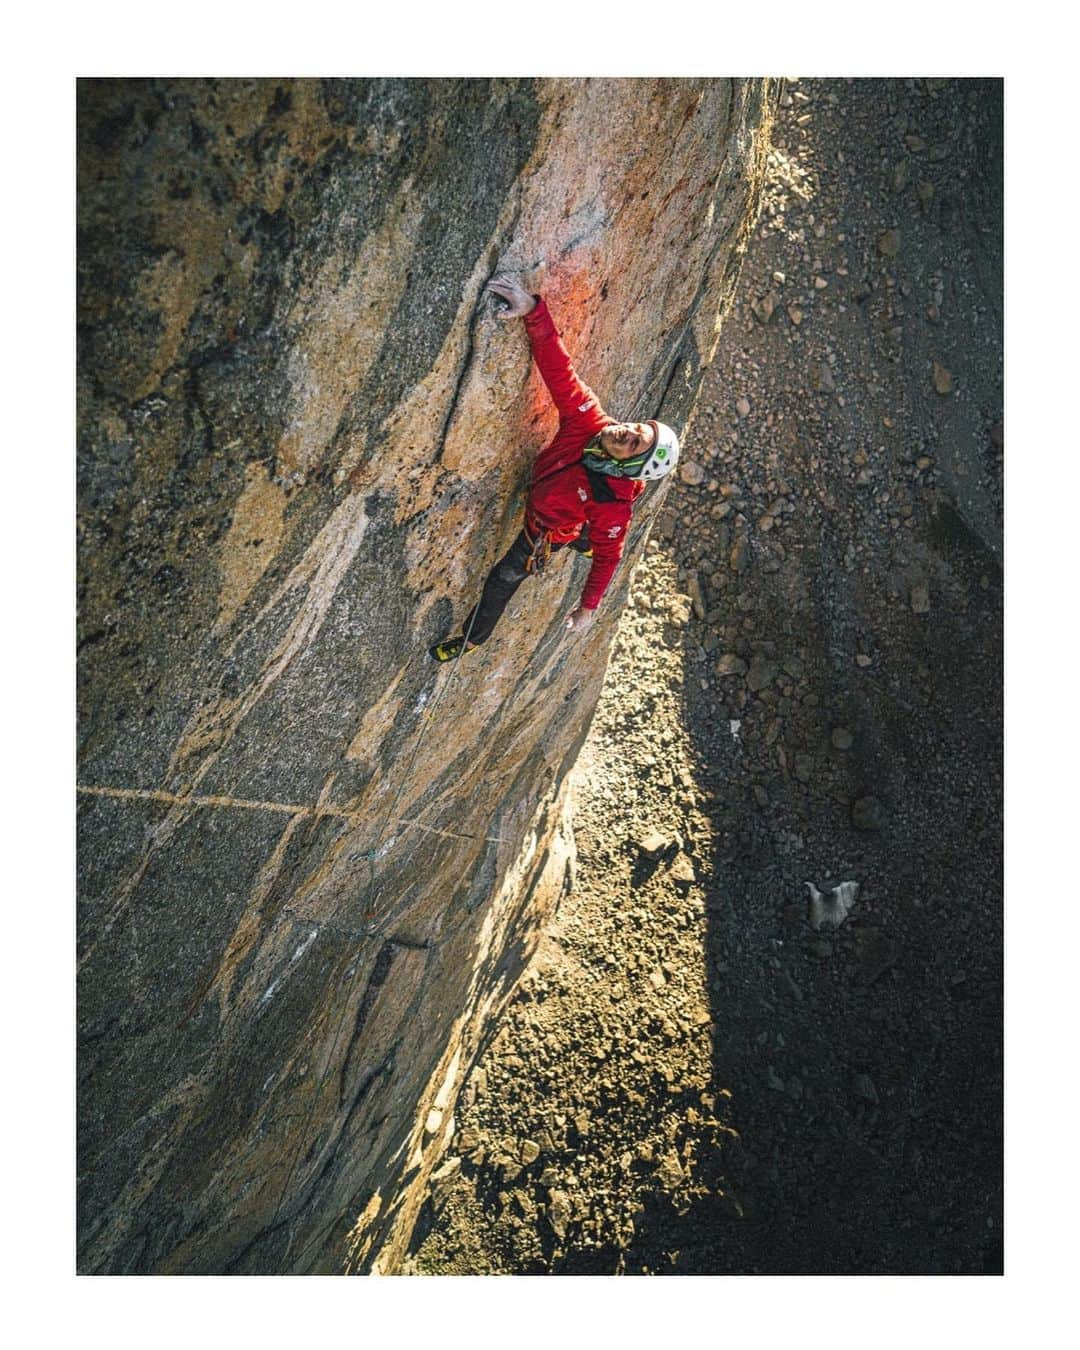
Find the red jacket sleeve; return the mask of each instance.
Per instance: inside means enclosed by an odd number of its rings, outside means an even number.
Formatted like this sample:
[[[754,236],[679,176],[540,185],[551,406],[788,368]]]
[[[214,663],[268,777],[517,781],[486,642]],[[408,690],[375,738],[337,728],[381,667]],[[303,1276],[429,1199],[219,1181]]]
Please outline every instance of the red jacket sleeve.
[[[590,412],[593,417],[602,412],[592,390],[579,379],[544,301],[538,297],[536,305],[524,318],[534,360],[558,410],[561,424]]]
[[[608,512],[606,525],[594,528],[594,523],[590,521],[589,540],[593,550],[593,561],[581,596],[581,608],[596,609],[614,574],[622,555],[632,512],[628,504],[621,524],[616,535],[612,535],[611,526],[618,523],[618,518]]]
[[[620,560],[622,551],[621,544],[615,556],[602,558],[594,552],[593,562],[581,598],[581,608],[596,610]]]

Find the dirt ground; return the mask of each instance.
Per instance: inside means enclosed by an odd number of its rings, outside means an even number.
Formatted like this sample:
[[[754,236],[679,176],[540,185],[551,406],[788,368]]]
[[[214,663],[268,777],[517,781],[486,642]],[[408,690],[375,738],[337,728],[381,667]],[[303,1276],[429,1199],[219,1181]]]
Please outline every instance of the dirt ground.
[[[996,1273],[1002,1270],[1002,94],[995,80],[810,80],[786,85],[764,209],[744,262],[739,293],[684,440],[684,460],[636,574],[589,739],[574,775],[577,875],[533,964],[466,1084],[449,1153],[437,1173],[407,1269],[424,1274]]]

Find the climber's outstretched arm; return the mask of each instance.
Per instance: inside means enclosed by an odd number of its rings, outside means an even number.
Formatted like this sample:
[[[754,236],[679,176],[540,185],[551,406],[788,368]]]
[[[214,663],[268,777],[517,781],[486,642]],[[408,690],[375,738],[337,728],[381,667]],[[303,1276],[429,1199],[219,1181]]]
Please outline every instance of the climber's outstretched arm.
[[[592,390],[579,379],[546,306],[540,297],[531,295],[513,278],[501,273],[488,283],[488,289],[507,303],[500,317],[506,318],[520,317],[524,319],[534,359],[560,415],[560,421],[564,423],[587,414],[594,418],[604,415]]]

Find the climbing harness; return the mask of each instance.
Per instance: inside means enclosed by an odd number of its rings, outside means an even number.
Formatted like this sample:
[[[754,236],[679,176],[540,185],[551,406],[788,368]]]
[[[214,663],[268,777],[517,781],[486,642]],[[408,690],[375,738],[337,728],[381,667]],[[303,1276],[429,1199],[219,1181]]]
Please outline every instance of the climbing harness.
[[[534,540],[527,523],[523,529],[531,551],[525,561],[525,570],[528,575],[542,575],[550,560],[552,549],[551,533],[542,529]]]

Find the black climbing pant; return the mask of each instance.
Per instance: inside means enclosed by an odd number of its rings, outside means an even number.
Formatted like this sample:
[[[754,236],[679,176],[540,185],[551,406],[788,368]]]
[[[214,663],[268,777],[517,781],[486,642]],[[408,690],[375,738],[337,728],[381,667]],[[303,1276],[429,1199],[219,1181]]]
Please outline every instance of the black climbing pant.
[[[463,632],[469,635],[470,643],[483,644],[491,634],[510,600],[528,573],[526,564],[532,553],[532,543],[523,529],[506,554],[492,569],[485,582],[479,603],[465,620]],[[571,546],[581,552],[588,547],[587,539],[574,540]],[[553,543],[551,547],[552,554],[566,545]]]

